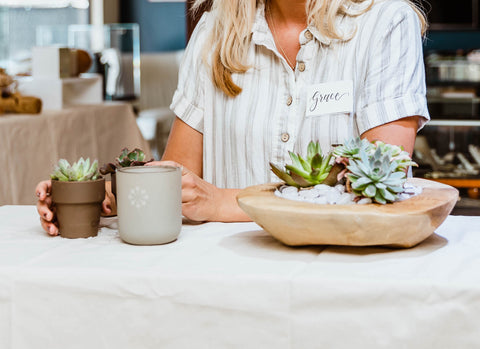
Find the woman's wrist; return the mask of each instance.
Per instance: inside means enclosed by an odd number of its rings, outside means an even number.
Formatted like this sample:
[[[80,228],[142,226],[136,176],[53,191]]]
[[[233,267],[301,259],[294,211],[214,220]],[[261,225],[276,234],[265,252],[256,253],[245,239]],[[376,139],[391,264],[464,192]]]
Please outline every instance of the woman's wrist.
[[[236,198],[241,189],[218,189],[219,198],[216,200],[218,204],[215,209],[215,213],[212,221],[227,222],[246,222],[251,220],[246,214],[238,205]]]

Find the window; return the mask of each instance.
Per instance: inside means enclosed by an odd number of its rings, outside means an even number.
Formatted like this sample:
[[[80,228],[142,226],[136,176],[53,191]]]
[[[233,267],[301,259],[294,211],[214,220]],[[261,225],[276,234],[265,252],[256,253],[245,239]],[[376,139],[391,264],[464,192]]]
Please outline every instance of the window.
[[[67,46],[68,41],[67,32],[67,26],[71,24],[89,24],[89,0],[0,0],[0,66],[6,68],[9,74],[16,74],[27,73],[30,69],[31,48],[36,45],[58,44]]]

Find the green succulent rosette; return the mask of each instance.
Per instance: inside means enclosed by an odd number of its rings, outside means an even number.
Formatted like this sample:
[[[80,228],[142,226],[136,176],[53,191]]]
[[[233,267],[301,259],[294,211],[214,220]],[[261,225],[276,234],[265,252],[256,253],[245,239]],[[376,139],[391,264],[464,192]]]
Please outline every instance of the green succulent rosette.
[[[67,181],[83,181],[96,180],[101,178],[98,169],[98,162],[99,161],[95,160],[91,163],[89,158],[85,159],[81,158],[79,160],[71,165],[68,161],[64,159],[60,159],[54,169],[54,170],[50,176],[52,180]]]

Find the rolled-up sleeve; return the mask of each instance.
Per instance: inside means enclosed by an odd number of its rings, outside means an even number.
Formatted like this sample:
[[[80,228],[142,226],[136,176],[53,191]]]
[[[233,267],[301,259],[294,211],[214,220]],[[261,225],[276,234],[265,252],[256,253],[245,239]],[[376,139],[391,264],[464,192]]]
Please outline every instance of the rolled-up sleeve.
[[[405,4],[391,13],[383,13],[384,18],[391,18],[387,21],[380,21],[379,25],[375,30],[375,34],[370,43],[367,60],[364,84],[357,101],[357,123],[360,134],[370,129],[405,117],[417,115],[421,116],[418,127],[419,131],[430,118],[428,111],[426,97],[425,74],[419,18],[409,5]]]
[[[202,61],[202,52],[206,34],[205,24],[208,13],[205,13],[198,23],[190,39],[186,49],[180,66],[178,84],[171,103],[170,108],[175,114],[178,117],[187,124],[199,132],[203,133],[204,113],[204,93],[205,71]]]

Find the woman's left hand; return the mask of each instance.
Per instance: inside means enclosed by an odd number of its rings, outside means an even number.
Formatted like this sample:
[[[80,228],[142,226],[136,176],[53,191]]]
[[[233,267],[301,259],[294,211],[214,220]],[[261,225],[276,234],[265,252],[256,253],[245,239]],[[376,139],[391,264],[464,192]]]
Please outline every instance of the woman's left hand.
[[[233,189],[221,189],[207,182],[188,169],[173,161],[156,161],[145,164],[147,166],[163,165],[166,166],[173,166],[182,168],[182,214],[187,218],[194,221],[247,221],[250,219],[240,209],[236,201],[236,195],[239,190]]]

